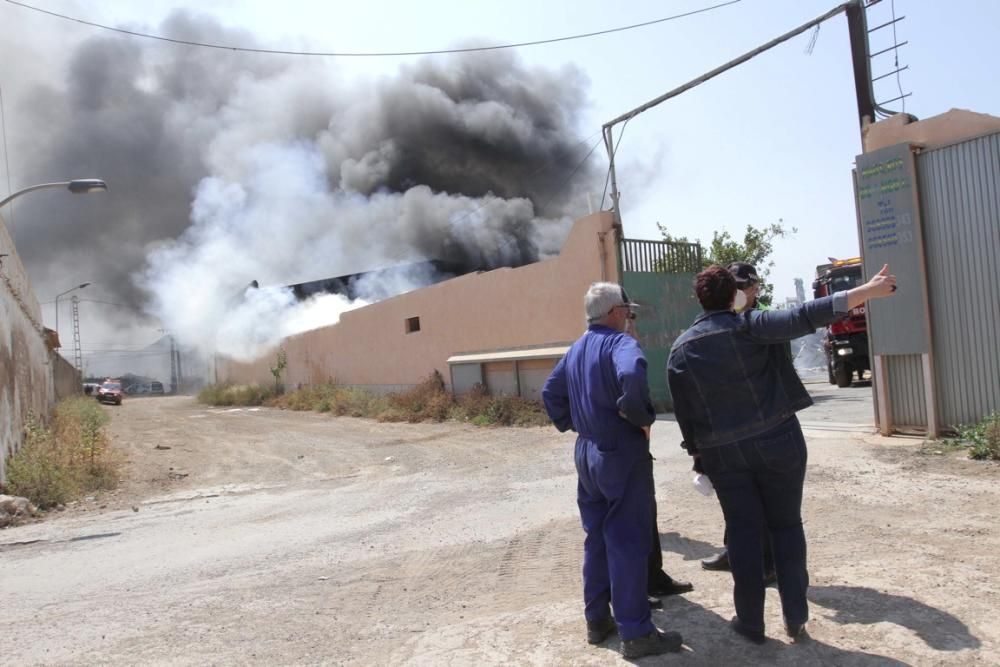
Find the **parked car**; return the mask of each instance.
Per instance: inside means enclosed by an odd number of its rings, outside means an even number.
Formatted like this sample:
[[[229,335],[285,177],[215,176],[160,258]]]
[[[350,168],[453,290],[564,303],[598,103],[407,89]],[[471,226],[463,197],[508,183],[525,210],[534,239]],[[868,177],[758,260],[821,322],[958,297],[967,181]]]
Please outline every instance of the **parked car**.
[[[106,380],[98,389],[96,395],[96,401],[103,403],[109,403],[121,406],[123,398],[122,384],[118,381],[110,380]]]
[[[85,395],[90,396],[95,395],[98,389],[100,388],[100,384],[87,382],[83,384],[83,390]]]
[[[125,393],[131,395],[164,395],[164,388],[162,383],[157,381],[151,381],[149,382],[139,382],[125,387]]]

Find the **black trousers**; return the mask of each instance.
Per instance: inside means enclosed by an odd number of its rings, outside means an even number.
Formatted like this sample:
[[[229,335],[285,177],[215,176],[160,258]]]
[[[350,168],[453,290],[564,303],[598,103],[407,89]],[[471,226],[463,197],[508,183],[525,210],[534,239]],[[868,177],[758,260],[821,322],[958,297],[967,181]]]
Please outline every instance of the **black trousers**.
[[[652,547],[648,560],[647,576],[648,586],[651,587],[672,581],[671,577],[662,571],[663,564],[661,543],[657,520],[657,507],[655,493],[655,484],[653,479],[652,464],[650,470],[650,495],[652,506],[652,520],[651,524],[652,534]],[[651,454],[650,459],[655,460]]]
[[[762,528],[761,533],[761,538],[763,545],[763,552],[765,573],[769,573],[774,571],[774,559],[770,535],[765,524]],[[723,543],[727,548],[729,543],[728,534],[728,527],[724,532]]]

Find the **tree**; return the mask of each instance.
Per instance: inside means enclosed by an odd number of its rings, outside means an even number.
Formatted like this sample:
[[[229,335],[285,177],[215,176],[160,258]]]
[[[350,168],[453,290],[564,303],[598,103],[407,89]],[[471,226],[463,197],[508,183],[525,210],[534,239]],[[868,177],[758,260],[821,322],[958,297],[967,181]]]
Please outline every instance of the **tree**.
[[[748,223],[742,241],[733,238],[728,231],[713,232],[713,238],[703,258],[704,267],[714,264],[725,266],[738,261],[750,263],[756,268],[761,281],[761,288],[758,298],[765,305],[769,306],[774,286],[766,281],[775,262],[770,259],[773,252],[773,243],[778,239],[790,236],[798,232],[794,227],[786,228],[781,218],[777,222],[758,228]],[[688,242],[686,237],[673,237],[662,224],[656,223],[665,241],[672,242]]]
[[[281,384],[281,375],[287,366],[287,356],[283,347],[280,347],[276,355],[275,365],[270,368],[270,373],[274,376],[275,384],[275,393],[280,394],[284,392]]]

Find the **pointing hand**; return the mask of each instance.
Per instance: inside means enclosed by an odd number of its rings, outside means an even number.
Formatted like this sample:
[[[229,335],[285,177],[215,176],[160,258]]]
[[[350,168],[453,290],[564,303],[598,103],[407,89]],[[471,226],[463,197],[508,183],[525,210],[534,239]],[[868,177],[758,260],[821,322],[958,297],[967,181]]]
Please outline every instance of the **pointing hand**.
[[[896,291],[896,276],[889,273],[889,267],[886,263],[879,272],[869,280],[865,287],[866,295],[868,299],[887,297]]]

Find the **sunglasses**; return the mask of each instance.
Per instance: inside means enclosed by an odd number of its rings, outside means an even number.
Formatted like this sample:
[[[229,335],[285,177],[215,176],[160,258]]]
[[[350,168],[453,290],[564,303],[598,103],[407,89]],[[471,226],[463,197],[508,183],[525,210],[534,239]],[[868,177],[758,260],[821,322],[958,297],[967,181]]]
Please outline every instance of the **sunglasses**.
[[[615,308],[629,308],[629,311],[627,315],[627,319],[633,320],[637,318],[637,315],[635,311],[631,310],[631,307],[627,304],[623,303],[612,307],[612,308],[609,312],[609,314],[614,311]]]

